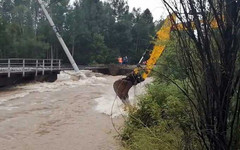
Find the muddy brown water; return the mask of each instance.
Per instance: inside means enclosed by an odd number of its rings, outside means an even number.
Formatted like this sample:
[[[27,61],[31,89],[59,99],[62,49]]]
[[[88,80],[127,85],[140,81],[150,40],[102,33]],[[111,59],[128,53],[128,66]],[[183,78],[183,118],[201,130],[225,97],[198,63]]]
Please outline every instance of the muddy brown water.
[[[87,72],[88,76],[87,79],[82,79],[78,81],[71,81],[67,75],[62,74],[61,79],[54,83],[33,83],[10,88],[0,91],[0,149],[3,150],[115,150],[122,149],[115,130],[112,125],[110,117],[112,104],[115,98],[115,94],[113,91],[112,86],[113,82],[122,77],[120,76],[106,76]],[[114,117],[113,121],[119,129],[123,124],[122,114],[127,114],[123,110],[122,103],[118,100],[112,112]]]

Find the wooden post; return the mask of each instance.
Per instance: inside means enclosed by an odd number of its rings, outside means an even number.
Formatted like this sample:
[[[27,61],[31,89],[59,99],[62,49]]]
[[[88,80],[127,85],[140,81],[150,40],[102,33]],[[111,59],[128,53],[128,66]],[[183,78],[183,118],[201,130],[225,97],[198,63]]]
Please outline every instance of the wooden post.
[[[22,74],[24,78],[25,76],[25,59],[23,59],[23,69],[22,67],[23,74]]]
[[[38,60],[36,60],[36,69],[35,76],[39,75],[38,74]]]
[[[51,71],[53,71],[53,59],[51,59]]]
[[[10,78],[11,74],[11,67],[10,69],[11,65],[11,61],[12,60],[8,59],[8,78]]]
[[[42,75],[46,74],[45,73],[44,71],[45,67],[45,60],[43,58],[42,70]]]
[[[59,67],[58,65],[60,71],[61,69],[61,60],[59,58],[59,65],[58,63]]]

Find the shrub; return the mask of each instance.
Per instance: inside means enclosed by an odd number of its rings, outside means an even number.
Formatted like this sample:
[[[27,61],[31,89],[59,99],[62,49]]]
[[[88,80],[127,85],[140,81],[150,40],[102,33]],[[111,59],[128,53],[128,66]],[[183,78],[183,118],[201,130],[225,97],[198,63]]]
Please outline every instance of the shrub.
[[[157,81],[149,86],[147,93],[139,99],[138,109],[135,111],[130,113],[128,119],[125,123],[125,126],[122,135],[122,140],[126,149],[137,150],[152,150],[159,149],[163,150],[168,149],[174,150],[175,149],[195,149],[198,145],[195,134],[189,116],[189,110],[187,102],[184,97],[182,93],[178,90],[176,86],[170,83],[160,83]]]

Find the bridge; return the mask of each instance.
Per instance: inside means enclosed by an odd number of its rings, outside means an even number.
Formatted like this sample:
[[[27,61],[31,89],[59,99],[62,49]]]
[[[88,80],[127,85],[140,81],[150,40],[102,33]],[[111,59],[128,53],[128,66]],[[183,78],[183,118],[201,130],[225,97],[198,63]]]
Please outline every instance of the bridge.
[[[22,78],[26,76],[26,74],[30,74],[35,73],[35,77],[36,76],[40,75],[38,74],[45,75],[46,73],[60,71],[61,69],[61,60],[59,59],[21,59],[15,58],[13,59],[0,59],[0,75],[6,75],[6,73],[9,78],[11,77],[11,74],[22,74]]]
[[[49,81],[54,81],[57,79],[57,75],[61,70],[61,60],[59,59],[26,59],[16,58],[12,58],[10,59],[0,59],[0,86],[10,85],[16,83],[20,83],[24,81],[30,80]]]
[[[67,65],[69,66],[62,65],[62,61],[59,59],[28,59],[16,58],[12,58],[10,59],[0,59],[0,87],[7,86],[5,85],[10,85],[34,80],[42,82],[43,81],[47,81],[52,82],[56,80],[57,78],[57,74],[58,74],[63,70],[73,70],[72,66]],[[111,64],[110,65],[106,65],[84,66],[79,66],[80,71],[81,70],[92,70],[93,72],[97,72],[110,75],[124,75],[132,71],[136,66],[126,65],[117,65]]]

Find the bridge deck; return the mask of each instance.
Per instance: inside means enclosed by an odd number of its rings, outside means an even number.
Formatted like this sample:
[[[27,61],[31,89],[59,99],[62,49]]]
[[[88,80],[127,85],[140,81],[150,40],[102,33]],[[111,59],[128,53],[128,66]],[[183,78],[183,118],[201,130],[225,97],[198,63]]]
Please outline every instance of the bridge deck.
[[[39,74],[43,75],[47,72],[53,72],[60,71],[61,69],[61,60],[57,59],[18,59],[14,58],[16,59],[0,59],[0,75],[6,75],[9,77],[14,74],[22,74],[23,77],[28,73],[34,74],[34,72],[36,76]]]

